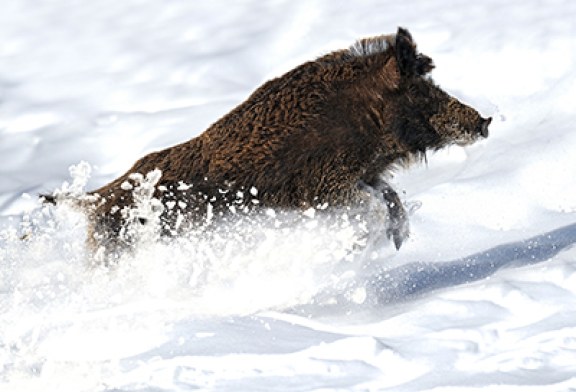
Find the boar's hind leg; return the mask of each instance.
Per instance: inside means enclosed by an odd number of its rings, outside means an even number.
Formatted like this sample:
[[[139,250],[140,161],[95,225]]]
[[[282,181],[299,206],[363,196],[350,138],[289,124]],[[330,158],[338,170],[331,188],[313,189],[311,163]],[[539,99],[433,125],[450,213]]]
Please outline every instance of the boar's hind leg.
[[[380,179],[371,184],[362,182],[360,184],[361,189],[367,190],[371,193],[380,198],[381,197],[387,208],[386,233],[388,239],[392,239],[397,250],[400,248],[404,240],[408,237],[409,231],[409,225],[407,213],[397,193],[388,183]]]

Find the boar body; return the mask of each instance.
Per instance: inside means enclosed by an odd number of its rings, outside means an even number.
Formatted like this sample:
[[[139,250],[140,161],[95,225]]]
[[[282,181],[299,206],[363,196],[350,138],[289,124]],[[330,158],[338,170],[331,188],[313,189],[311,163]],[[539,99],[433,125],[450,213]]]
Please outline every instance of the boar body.
[[[183,216],[189,225],[205,221],[207,214],[228,214],[232,204],[245,211],[257,208],[302,209],[321,206],[340,207],[362,203],[367,194],[376,195],[388,209],[387,232],[398,249],[408,232],[406,213],[397,194],[384,179],[395,165],[404,165],[420,160],[428,150],[436,150],[451,144],[466,145],[486,136],[490,119],[483,119],[478,113],[441,90],[427,75],[433,68],[432,59],[417,52],[415,44],[407,30],[400,28],[396,34],[360,40],[349,49],[334,52],[303,64],[258,88],[248,99],[196,137],[184,143],[147,155],[136,162],[126,174],[93,192],[98,200],[87,210],[90,222],[89,240],[92,246],[118,246],[129,218],[127,212],[135,203],[130,174],[161,170],[154,196],[165,206],[179,206],[164,209],[160,217],[164,234],[175,234]],[[139,222],[146,224],[144,216]]]

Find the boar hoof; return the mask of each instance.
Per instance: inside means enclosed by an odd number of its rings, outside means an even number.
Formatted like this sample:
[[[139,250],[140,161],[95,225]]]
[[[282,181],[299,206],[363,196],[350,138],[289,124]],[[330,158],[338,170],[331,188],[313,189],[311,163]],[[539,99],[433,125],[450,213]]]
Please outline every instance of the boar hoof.
[[[395,247],[398,251],[402,245],[404,241],[408,236],[408,220],[404,217],[397,219],[390,216],[386,226],[386,234],[388,239],[393,241]]]
[[[392,240],[395,246],[396,250],[399,250],[404,241],[409,236],[409,223],[406,211],[402,205],[399,200],[392,202],[386,199],[387,195],[384,194],[388,210],[388,214],[386,224],[386,232],[387,238]]]

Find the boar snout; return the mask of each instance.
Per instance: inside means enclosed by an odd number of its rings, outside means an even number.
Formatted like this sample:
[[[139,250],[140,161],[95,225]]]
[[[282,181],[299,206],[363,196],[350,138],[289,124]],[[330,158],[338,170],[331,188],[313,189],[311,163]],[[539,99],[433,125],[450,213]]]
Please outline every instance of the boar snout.
[[[449,97],[446,105],[438,112],[431,117],[430,123],[442,139],[442,146],[453,144],[464,146],[471,144],[482,138],[487,138],[489,133],[488,128],[491,122],[492,118],[484,118],[473,108],[462,103],[453,97]]]
[[[478,126],[477,131],[482,137],[487,138],[489,134],[488,126],[489,126],[492,121],[492,117],[490,117],[486,119],[481,118]]]

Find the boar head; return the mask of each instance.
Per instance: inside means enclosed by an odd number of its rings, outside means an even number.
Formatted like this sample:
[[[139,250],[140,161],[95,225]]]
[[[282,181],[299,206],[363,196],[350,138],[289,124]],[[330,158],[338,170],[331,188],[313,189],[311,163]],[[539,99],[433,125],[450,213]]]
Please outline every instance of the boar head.
[[[394,100],[397,104],[396,110],[400,112],[395,129],[397,136],[415,151],[423,153],[427,149],[438,149],[451,144],[466,145],[488,136],[488,127],[492,118],[483,119],[477,111],[454,98],[437,86],[427,74],[435,67],[429,57],[417,52],[415,44],[409,32],[403,28],[399,28],[394,43],[395,56],[392,61],[395,62],[394,66],[397,76],[394,94]]]

